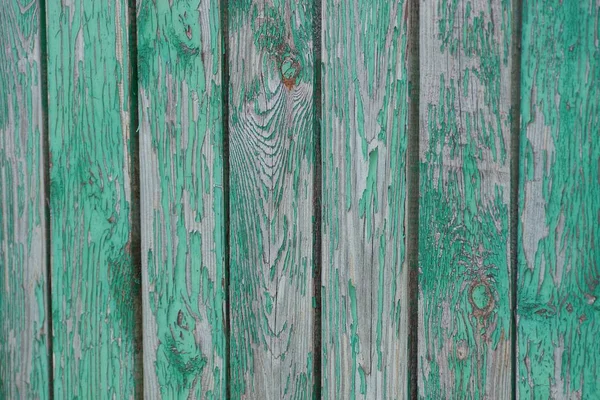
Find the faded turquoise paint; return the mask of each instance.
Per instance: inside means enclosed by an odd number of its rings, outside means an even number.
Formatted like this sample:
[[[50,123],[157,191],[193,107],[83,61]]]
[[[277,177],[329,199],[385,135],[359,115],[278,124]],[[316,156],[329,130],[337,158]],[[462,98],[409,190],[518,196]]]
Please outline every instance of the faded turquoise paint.
[[[139,102],[140,124],[141,198],[143,267],[145,394],[146,398],[185,399],[189,398],[224,399],[226,381],[224,315],[225,296],[224,283],[223,149],[222,145],[221,44],[219,2],[215,0],[178,1],[174,2],[139,0],[138,6]]]
[[[0,3],[0,398],[6,399],[29,398],[49,399],[49,375],[47,281],[46,277],[47,255],[45,232],[42,137],[43,129],[42,105],[40,8],[38,0],[26,3],[15,0]]]
[[[287,0],[270,3],[245,1],[231,3],[228,11],[230,92],[229,129],[230,171],[230,251],[231,397],[235,399],[248,397],[266,399],[307,399],[312,396],[313,376],[313,286],[312,279],[314,126],[312,21],[314,4],[311,0],[296,1]]]
[[[418,397],[423,398],[511,398],[511,332],[509,218],[510,191],[509,156],[510,141],[511,1],[488,1],[428,0],[421,6],[420,131],[419,306]]]
[[[323,50],[322,145],[323,152],[322,283],[322,394],[325,399],[406,398],[408,383],[407,269],[405,265],[405,243],[406,157],[408,110],[408,74],[407,69],[408,1],[377,1],[366,4],[328,0],[323,2],[322,46]]]
[[[48,70],[51,238],[54,383],[54,397],[59,398],[130,398],[136,394],[135,364],[136,350],[134,340],[136,323],[134,313],[139,284],[131,262],[131,209],[129,165],[130,137],[130,117],[127,3],[122,0],[97,1],[81,0],[68,2],[47,1],[48,47]]]
[[[600,311],[598,299],[600,295],[600,98],[600,1],[586,0],[574,2],[525,0],[523,15],[521,101],[522,125],[521,142],[518,277],[518,312],[517,389],[519,398],[545,399],[550,398],[596,398],[600,392]]]

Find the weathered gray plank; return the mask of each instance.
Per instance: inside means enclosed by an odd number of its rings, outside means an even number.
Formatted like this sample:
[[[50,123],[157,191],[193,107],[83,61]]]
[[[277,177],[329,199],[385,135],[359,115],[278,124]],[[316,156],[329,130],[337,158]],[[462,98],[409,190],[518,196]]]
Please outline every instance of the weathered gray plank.
[[[322,121],[323,167],[322,303],[323,347],[322,361],[323,399],[402,399],[407,397],[408,350],[407,345],[408,332],[407,273],[405,250],[406,155],[408,110],[408,63],[407,50],[409,2],[405,0],[362,2],[323,1],[322,17],[323,79]]]
[[[224,318],[224,241],[221,64],[220,4],[217,0],[165,1],[138,0],[138,24],[141,205],[143,288],[145,398],[225,398],[226,380]]]
[[[419,398],[483,398],[506,399],[511,397],[511,323],[509,213],[510,205],[510,181],[511,31],[512,8],[509,0],[477,0],[465,2],[456,0],[427,0],[421,2],[420,35],[420,163],[419,269],[419,347],[418,352]]]
[[[45,231],[46,227],[44,204],[45,199],[43,180],[44,176],[41,61],[40,1],[2,0],[0,4],[0,398],[38,398],[45,399],[49,397],[49,377],[47,281],[46,277],[47,255]]]
[[[518,398],[539,399],[594,399],[600,397],[600,306],[600,146],[600,0],[562,1],[524,0],[523,11],[521,102],[522,123],[521,140],[519,222],[517,346],[517,392]]]
[[[313,316],[312,243],[314,138],[312,12],[313,0],[280,2],[249,1],[230,2],[228,11],[230,84],[229,115],[231,251],[230,255],[231,343],[231,398],[279,399],[312,397],[313,380]]]

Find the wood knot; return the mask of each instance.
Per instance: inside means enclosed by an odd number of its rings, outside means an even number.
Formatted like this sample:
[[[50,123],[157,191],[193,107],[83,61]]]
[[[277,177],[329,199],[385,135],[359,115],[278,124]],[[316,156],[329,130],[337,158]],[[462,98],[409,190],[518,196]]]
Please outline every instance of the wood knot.
[[[187,324],[184,320],[184,315],[181,309],[178,313],[177,316],[177,322],[176,322],[179,327],[186,330],[189,330],[189,328]]]
[[[280,66],[281,74],[281,78],[283,83],[289,91],[296,84],[296,80],[300,72],[301,66],[297,59],[290,57],[286,57],[281,63],[281,68]]]
[[[469,289],[469,301],[472,307],[474,316],[485,318],[491,313],[495,305],[495,300],[488,281],[484,278],[473,281]]]
[[[459,360],[464,360],[468,357],[469,353],[469,348],[465,340],[462,340],[457,343],[456,348],[456,353]]]

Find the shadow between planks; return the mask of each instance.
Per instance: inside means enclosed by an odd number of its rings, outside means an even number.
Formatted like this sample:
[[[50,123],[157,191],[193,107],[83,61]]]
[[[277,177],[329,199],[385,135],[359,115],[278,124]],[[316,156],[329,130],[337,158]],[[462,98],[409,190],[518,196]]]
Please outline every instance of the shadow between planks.
[[[594,338],[600,319],[597,299],[600,294],[600,136],[600,54],[597,0],[570,3],[559,0],[376,0],[369,3],[332,0],[265,1],[185,0],[33,1],[2,0],[0,10],[0,92],[0,398],[198,398],[217,399],[592,398],[600,392],[600,350]]]

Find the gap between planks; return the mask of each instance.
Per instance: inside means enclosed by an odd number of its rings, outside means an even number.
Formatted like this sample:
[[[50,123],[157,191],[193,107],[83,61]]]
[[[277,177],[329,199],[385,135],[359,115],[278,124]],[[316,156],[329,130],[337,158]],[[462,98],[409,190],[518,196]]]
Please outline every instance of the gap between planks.
[[[410,0],[409,7],[408,42],[409,104],[406,173],[407,177],[406,236],[406,253],[408,270],[408,327],[408,373],[407,392],[410,399],[418,399],[418,290],[419,284],[418,280],[419,222],[419,186],[420,178],[419,147],[420,125],[419,127],[420,105],[420,42],[419,38],[420,26],[420,0]]]
[[[510,152],[511,156],[510,167],[510,229],[509,234],[511,251],[510,265],[511,281],[510,287],[511,307],[511,380],[511,398],[516,400],[517,354],[517,284],[518,262],[518,225],[519,173],[521,110],[520,106],[521,52],[522,10],[522,0],[512,0],[513,11],[511,23],[513,28],[512,35],[511,98],[511,143]]]
[[[313,105],[314,113],[313,124],[314,146],[313,195],[313,213],[314,217],[313,230],[313,295],[315,300],[313,312],[314,323],[313,336],[313,352],[315,356],[313,360],[313,399],[320,399],[322,392],[321,360],[322,354],[322,300],[321,295],[322,279],[322,161],[321,140],[322,136],[321,127],[322,116],[321,65],[322,44],[321,40],[322,20],[322,0],[314,0],[313,7],[313,41],[315,62],[313,71],[314,75]]]
[[[229,0],[221,0],[220,17],[221,41],[222,50],[221,59],[222,76],[221,87],[222,121],[223,177],[224,239],[224,288],[225,294],[224,309],[225,352],[224,357],[225,379],[225,395],[227,399],[231,398],[230,349],[230,248],[230,165],[229,142],[229,88],[230,80],[229,69],[228,12]]]
[[[48,395],[51,400],[54,398],[54,378],[53,345],[52,294],[51,244],[50,189],[50,162],[49,139],[48,108],[49,97],[48,84],[47,14],[46,0],[39,0],[40,14],[39,20],[40,24],[41,78],[42,125],[43,125],[42,139],[43,175],[42,179],[44,198],[44,214],[45,224],[44,228],[46,252],[46,300],[45,309],[48,320],[47,324],[48,328],[47,338],[48,376]]]
[[[136,398],[142,399],[144,391],[144,357],[143,334],[142,280],[141,227],[140,173],[140,156],[138,98],[138,63],[137,20],[136,14],[137,6],[136,0],[127,0],[128,14],[128,22],[130,73],[129,98],[130,136],[130,171],[131,193],[131,251],[133,274],[135,285],[135,298],[133,303],[134,311],[133,315],[134,321],[134,347],[135,351],[134,360],[134,379],[136,383]]]

